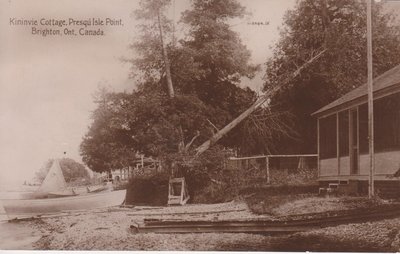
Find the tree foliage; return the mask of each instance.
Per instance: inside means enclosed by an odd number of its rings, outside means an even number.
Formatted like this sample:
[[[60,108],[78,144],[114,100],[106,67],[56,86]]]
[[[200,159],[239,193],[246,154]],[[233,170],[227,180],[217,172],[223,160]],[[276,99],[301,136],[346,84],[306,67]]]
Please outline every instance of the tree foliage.
[[[83,139],[80,146],[81,153],[83,162],[87,165],[94,171],[99,172],[103,172],[115,169],[126,167],[132,164],[132,161],[136,159],[136,151],[133,150],[130,142],[131,138],[128,134],[126,123],[126,116],[124,113],[128,107],[129,97],[126,93],[114,93],[104,88],[100,88],[94,98],[98,106],[92,113],[92,117],[93,121]]]
[[[140,1],[140,8],[134,11],[135,18],[140,22],[137,26],[139,32],[137,39],[130,46],[134,53],[134,58],[125,57],[124,60],[131,64],[131,78],[135,80],[140,89],[154,89],[153,85],[158,89],[166,91],[167,85],[161,86],[160,87],[161,81],[165,82],[165,73],[162,52],[162,46],[160,42],[160,37],[158,23],[158,15],[160,15],[160,20],[164,31],[163,38],[165,42],[171,46],[172,36],[172,23],[165,15],[165,11],[170,4],[171,0],[150,0],[146,1]]]
[[[164,93],[154,93],[150,96],[142,91],[134,91],[130,94],[109,92],[103,95],[106,101],[100,100],[97,109],[92,113],[93,121],[81,144],[81,152],[84,162],[96,171],[105,171],[110,169],[131,166],[136,158],[137,152],[146,156],[162,157],[168,154],[179,152],[191,143],[191,139],[197,136],[205,138],[211,135],[212,127],[208,124],[208,119],[214,120],[217,115],[212,107],[208,107],[196,97],[187,95],[182,95],[169,100]]]
[[[139,10],[134,12],[139,22],[140,37],[131,45],[135,57],[126,59],[132,66],[131,73],[137,85],[136,89],[129,93],[117,93],[104,90],[97,102],[97,108],[92,114],[93,121],[81,144],[81,153],[86,164],[95,171],[101,171],[130,166],[138,153],[163,159],[172,166],[173,158],[177,161],[184,156],[191,156],[192,148],[209,139],[217,130],[222,128],[241,113],[256,100],[256,93],[248,88],[239,87],[241,77],[253,78],[259,66],[250,64],[250,52],[241,41],[238,35],[229,28],[229,21],[234,18],[240,18],[246,14],[244,7],[235,0],[220,1],[216,0],[205,1],[194,0],[190,9],[183,13],[181,22],[186,28],[187,34],[178,41],[173,40],[172,25],[163,12],[171,2],[167,0],[141,1]],[[242,123],[220,142],[223,147],[237,149],[244,153],[256,152],[262,153],[267,143],[262,141],[274,137],[269,133],[261,132],[256,128],[249,128],[253,121],[260,122],[260,119],[253,119]],[[168,97],[165,70],[156,13],[160,13],[167,52],[170,59],[172,79],[176,95],[173,99]],[[271,128],[268,121],[263,118],[263,126]],[[260,142],[246,142],[250,137]],[[259,114],[265,116],[268,112],[260,110]],[[207,172],[207,166],[202,168]]]
[[[327,50],[323,57],[306,70],[302,74],[280,90],[272,99],[273,103],[278,104],[278,109],[290,112],[294,117],[294,123],[298,135],[297,140],[289,139],[285,137],[281,141],[282,147],[281,152],[315,152],[316,138],[316,123],[310,114],[329,102],[339,97],[365,82],[367,76],[366,51],[366,6],[364,1],[354,0],[302,0],[297,2],[296,7],[286,13],[280,39],[275,47],[273,56],[266,64],[265,82],[264,89],[268,89],[275,86],[280,86],[283,79],[288,76],[298,67],[318,51],[324,48]],[[400,31],[395,22],[393,14],[384,12],[380,4],[374,4],[373,9],[373,45],[374,75],[376,76],[400,63]]]

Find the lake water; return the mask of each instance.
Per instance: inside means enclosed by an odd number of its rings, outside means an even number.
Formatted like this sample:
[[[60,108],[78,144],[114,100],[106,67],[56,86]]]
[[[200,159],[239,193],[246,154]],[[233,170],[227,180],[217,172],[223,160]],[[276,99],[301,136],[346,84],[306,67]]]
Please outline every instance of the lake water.
[[[0,222],[0,250],[33,250],[33,243],[40,239],[40,233],[36,232],[29,227],[22,223],[18,223]]]
[[[7,222],[8,218],[1,202],[1,199],[6,199],[19,194],[11,194],[8,192],[0,192],[0,250],[33,250],[33,243],[40,239],[40,234],[28,226],[24,223],[11,222]]]

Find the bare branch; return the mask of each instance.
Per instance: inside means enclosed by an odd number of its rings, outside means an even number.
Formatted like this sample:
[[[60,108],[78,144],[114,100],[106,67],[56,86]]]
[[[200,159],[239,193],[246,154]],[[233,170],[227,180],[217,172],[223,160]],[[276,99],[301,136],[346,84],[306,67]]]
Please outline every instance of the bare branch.
[[[185,151],[189,151],[188,150],[192,144],[195,140],[196,139],[200,136],[200,132],[198,131],[197,130],[196,134],[192,139],[185,147]]]
[[[219,130],[208,118],[207,120],[213,128],[217,131],[219,131]]]

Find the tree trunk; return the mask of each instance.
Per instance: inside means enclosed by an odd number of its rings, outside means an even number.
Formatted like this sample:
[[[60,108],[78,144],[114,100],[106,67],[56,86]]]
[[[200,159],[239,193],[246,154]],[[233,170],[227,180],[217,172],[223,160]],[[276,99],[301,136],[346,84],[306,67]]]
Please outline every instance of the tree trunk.
[[[264,95],[260,98],[251,106],[245,111],[241,114],[235,119],[223,128],[213,135],[213,137],[198,147],[196,149],[196,154],[197,156],[201,154],[209,148],[209,147],[215,143],[226,134],[235,127],[256,109],[261,105],[269,98],[269,94],[265,94],[267,95]]]
[[[196,149],[196,156],[200,155],[221,138],[246,118],[260,106],[265,102],[284,86],[288,84],[292,80],[300,74],[302,70],[319,58],[327,51],[324,49],[305,63],[300,67],[288,78],[279,86],[277,86],[272,89],[268,91],[262,96],[252,105],[250,107],[222,129],[216,133],[208,140],[198,147]]]
[[[163,35],[163,31],[160,14],[159,11],[157,12],[159,31],[160,29],[160,37],[162,49],[162,52],[164,60],[166,76],[167,83],[169,96],[170,98],[174,98],[175,94],[174,95],[174,90],[171,77],[170,69],[170,65],[166,48],[164,44]]]

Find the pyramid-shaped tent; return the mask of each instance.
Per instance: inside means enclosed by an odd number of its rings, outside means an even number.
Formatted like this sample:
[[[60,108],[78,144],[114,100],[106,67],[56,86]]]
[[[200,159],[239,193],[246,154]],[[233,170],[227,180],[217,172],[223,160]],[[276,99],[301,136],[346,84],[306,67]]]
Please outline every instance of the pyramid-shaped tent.
[[[37,191],[37,192],[41,193],[45,193],[61,191],[66,189],[67,185],[60,166],[59,161],[55,159],[46,177]]]

